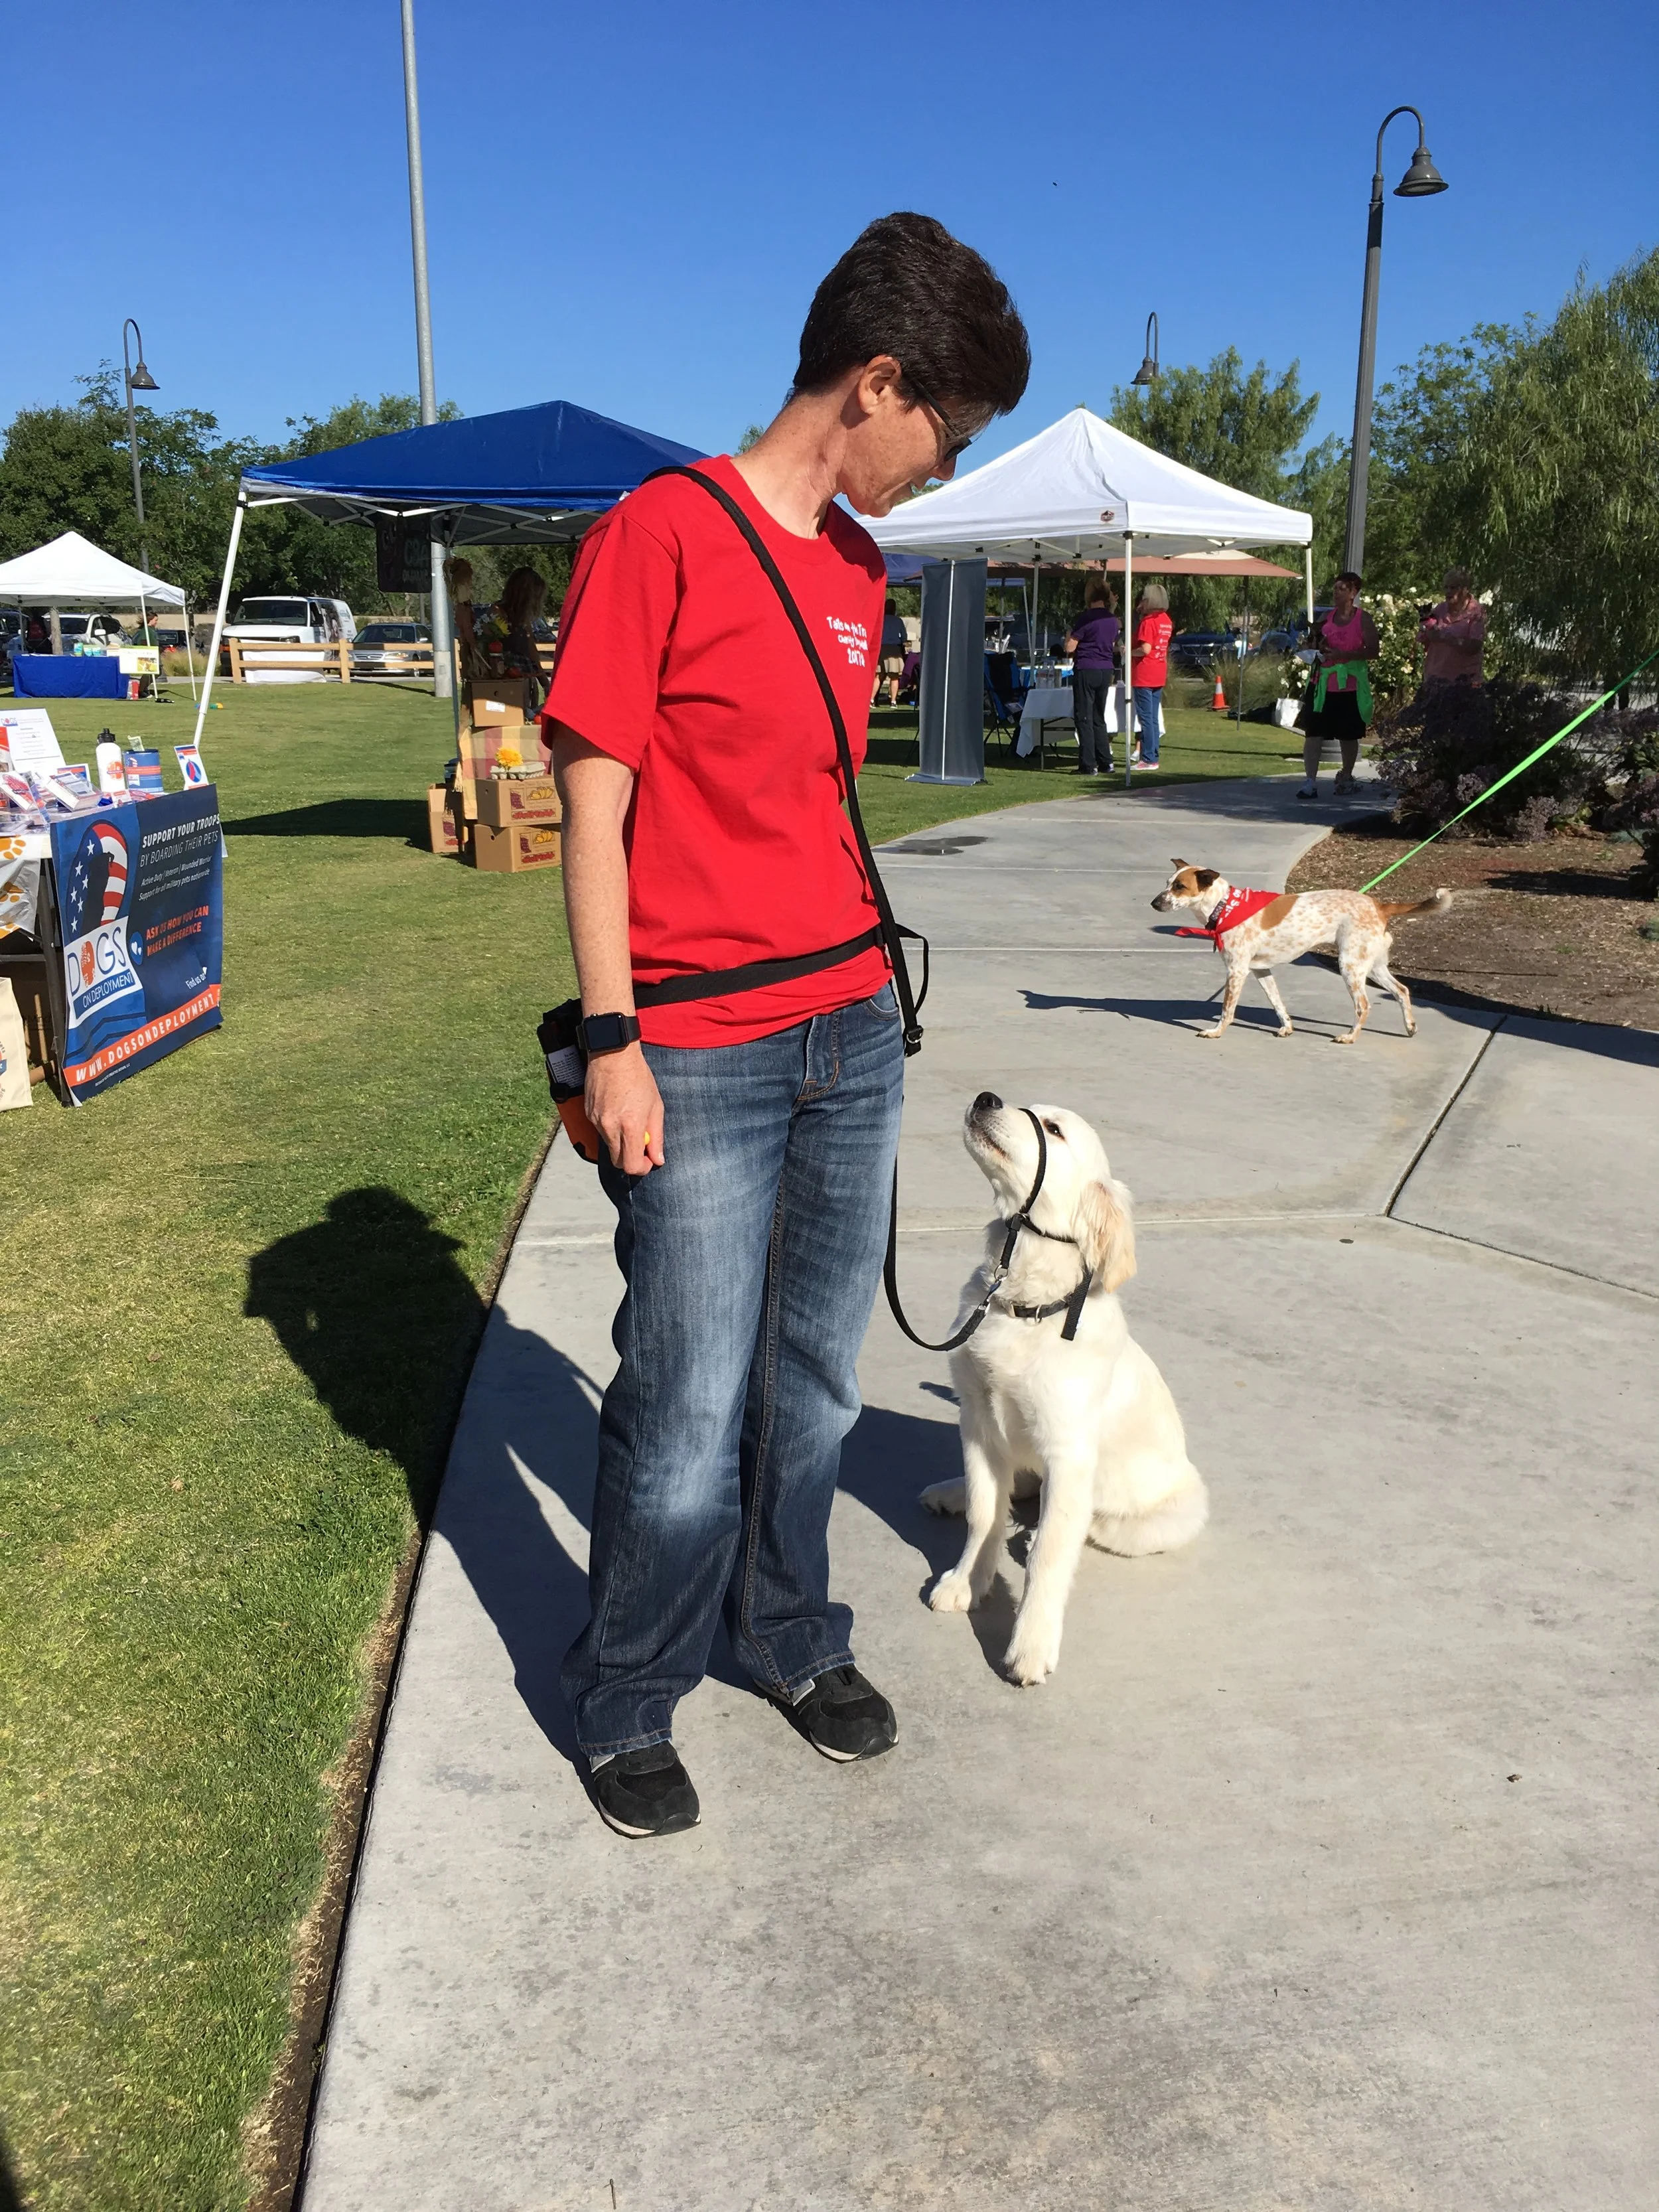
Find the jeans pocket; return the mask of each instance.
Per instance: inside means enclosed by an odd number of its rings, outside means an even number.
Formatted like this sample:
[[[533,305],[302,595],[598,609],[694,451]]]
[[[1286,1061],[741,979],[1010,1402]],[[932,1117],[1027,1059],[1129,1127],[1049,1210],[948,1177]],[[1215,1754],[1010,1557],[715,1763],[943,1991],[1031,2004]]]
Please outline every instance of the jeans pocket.
[[[894,986],[890,981],[878,993],[863,1002],[868,1010],[880,1019],[896,1021],[900,1017]]]

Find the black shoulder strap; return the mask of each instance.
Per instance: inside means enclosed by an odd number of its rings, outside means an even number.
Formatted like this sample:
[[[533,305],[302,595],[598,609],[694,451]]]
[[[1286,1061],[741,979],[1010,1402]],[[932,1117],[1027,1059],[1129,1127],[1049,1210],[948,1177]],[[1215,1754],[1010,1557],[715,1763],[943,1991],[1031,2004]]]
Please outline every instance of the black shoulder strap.
[[[774,558],[739,504],[720,485],[696,468],[675,465],[655,471],[643,482],[678,476],[702,487],[726,513],[754,554],[788,617],[820,690],[834,732],[846,805],[891,969],[902,1023],[906,1056],[919,1051],[923,1036],[916,1014],[927,993],[927,941],[896,922],[863,824],[846,726],[834,688],[805,620]],[[914,997],[901,939],[906,936],[923,945],[923,987],[920,998]]]

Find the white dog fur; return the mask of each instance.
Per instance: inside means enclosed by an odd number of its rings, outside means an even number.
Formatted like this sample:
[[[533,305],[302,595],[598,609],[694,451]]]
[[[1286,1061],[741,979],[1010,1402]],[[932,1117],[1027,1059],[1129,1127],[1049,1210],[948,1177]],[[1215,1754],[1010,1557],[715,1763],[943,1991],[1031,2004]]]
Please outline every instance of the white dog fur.
[[[1089,1123],[1063,1109],[1034,1106],[1047,1134],[1047,1174],[1030,1218],[1048,1235],[1020,1234],[1006,1278],[979,1329],[951,1359],[959,1402],[963,1479],[930,1486],[921,1499],[933,1512],[966,1514],[967,1538],[959,1564],[939,1577],[927,1601],[936,1612],[965,1611],[981,1603],[996,1579],[1012,1498],[1041,1491],[1040,1518],[1029,1550],[1025,1584],[1004,1664],[1016,1684],[1039,1684],[1057,1665],[1066,1600],[1086,1540],[1119,1555],[1140,1556],[1184,1546],[1203,1528],[1209,1513],[1206,1485],[1188,1458],[1182,1419],[1158,1366],[1130,1336],[1115,1291],[1135,1270],[1130,1193],[1111,1177],[1104,1150]],[[1026,1113],[985,1093],[965,1116],[964,1143],[995,1191],[999,1217],[988,1226],[986,1261],[964,1287],[957,1327],[981,1300],[1004,1246],[1007,1220],[1023,1207],[1038,1167],[1037,1138]],[[1012,1305],[1043,1306],[1073,1291],[1085,1263],[1095,1273],[1074,1340],[1063,1339],[1064,1315],[1036,1321],[1014,1316]]]

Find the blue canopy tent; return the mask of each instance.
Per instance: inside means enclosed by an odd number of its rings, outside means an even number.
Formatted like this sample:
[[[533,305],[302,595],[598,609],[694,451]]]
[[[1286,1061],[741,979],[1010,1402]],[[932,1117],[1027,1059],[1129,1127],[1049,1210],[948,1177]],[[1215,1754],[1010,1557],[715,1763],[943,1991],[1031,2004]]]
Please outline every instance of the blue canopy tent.
[[[569,543],[657,469],[702,459],[702,451],[611,420],[567,402],[556,401],[389,434],[315,455],[247,469],[240,478],[197,729],[198,741],[215,675],[243,523],[249,508],[289,503],[322,521],[371,525],[393,520],[422,524],[437,548]]]

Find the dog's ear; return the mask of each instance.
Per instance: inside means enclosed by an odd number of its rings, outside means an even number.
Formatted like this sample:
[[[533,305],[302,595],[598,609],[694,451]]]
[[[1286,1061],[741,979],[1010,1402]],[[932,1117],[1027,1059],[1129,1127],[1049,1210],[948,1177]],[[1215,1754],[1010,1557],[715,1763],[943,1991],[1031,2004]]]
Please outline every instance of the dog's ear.
[[[1173,856],[1171,861],[1171,866],[1178,870],[1189,865],[1180,856]]]
[[[1097,1281],[1111,1291],[1135,1273],[1136,1265],[1130,1194],[1121,1182],[1094,1181],[1085,1186],[1073,1225],[1080,1253]]]
[[[1219,872],[1212,869],[1199,868],[1194,871],[1194,879],[1197,885],[1200,890],[1206,890],[1219,879]]]

